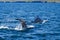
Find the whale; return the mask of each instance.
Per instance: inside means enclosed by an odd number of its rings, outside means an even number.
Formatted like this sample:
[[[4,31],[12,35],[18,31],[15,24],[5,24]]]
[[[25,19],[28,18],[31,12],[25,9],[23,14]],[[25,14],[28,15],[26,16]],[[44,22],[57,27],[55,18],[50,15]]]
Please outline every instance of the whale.
[[[26,24],[26,21],[22,19],[15,19],[20,21],[20,24],[17,26],[16,26],[15,30],[23,30],[33,28],[36,26],[32,25],[30,25]],[[31,24],[33,23],[36,24],[34,23],[39,23],[43,24],[49,20],[42,20],[39,18],[37,18],[33,21],[31,21]]]

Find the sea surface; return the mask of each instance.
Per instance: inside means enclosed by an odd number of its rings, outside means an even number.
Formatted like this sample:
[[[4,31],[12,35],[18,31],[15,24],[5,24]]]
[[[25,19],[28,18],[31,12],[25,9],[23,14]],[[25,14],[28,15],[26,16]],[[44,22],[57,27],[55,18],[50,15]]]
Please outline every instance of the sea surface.
[[[60,3],[0,3],[0,40],[60,40]],[[18,30],[15,30],[15,29],[20,23],[17,19],[16,21],[17,18],[24,19],[26,21],[27,25],[33,25],[34,27],[35,28],[27,29],[22,31]],[[42,24],[32,24],[31,21],[32,21],[36,18],[37,14],[42,20],[48,20],[48,21]],[[18,27],[18,29],[19,29],[19,28]]]

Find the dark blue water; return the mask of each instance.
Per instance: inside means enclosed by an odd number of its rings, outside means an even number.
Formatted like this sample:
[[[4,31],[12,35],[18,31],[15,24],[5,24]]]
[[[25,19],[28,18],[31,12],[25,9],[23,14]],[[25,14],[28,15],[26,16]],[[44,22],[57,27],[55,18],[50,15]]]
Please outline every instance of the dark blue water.
[[[34,25],[34,28],[25,30],[23,31],[17,30],[19,31],[15,30],[11,30],[7,29],[9,30],[5,29],[0,29],[0,40],[60,40],[60,3],[0,3],[0,26],[6,26],[10,28],[15,28],[19,23],[20,22],[14,19],[19,18],[21,18],[27,21],[27,25],[32,23],[29,23],[29,22],[34,20],[37,15],[39,15],[39,17],[43,20],[48,20],[46,23],[42,24],[31,24]]]

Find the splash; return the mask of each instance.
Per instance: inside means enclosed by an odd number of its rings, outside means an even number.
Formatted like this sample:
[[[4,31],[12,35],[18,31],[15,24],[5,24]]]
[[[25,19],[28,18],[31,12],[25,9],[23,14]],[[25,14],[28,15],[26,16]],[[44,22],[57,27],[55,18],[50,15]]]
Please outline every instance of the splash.
[[[34,28],[34,26],[32,25],[27,25],[27,28],[22,28],[22,26],[23,25],[19,24],[14,28],[11,28],[7,26],[0,26],[0,29],[4,29],[13,30],[22,30],[30,28]]]
[[[18,26],[15,26],[17,27],[13,29],[17,30],[23,30],[22,25],[20,23]]]
[[[15,30],[24,30],[26,28],[22,28],[22,25],[20,24],[17,26],[16,26]],[[27,25],[27,28],[34,28],[34,26],[32,25]]]
[[[42,24],[43,24],[49,20],[43,20]]]

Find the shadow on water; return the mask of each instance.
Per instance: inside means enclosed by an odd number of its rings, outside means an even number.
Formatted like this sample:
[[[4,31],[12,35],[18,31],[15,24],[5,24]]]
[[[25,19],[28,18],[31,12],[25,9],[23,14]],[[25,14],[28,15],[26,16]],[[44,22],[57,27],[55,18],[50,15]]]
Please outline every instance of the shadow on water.
[[[0,37],[0,40],[6,40],[4,38]]]

